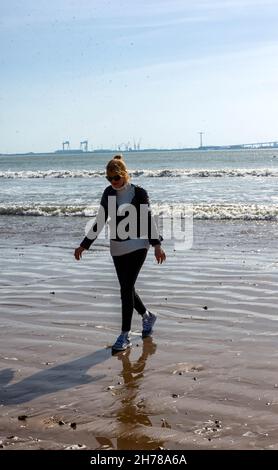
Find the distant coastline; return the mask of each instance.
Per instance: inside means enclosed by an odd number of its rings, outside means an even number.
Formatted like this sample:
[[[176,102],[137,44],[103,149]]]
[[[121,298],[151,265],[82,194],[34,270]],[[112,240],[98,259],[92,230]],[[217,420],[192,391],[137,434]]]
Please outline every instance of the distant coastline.
[[[196,147],[174,148],[145,148],[138,150],[133,149],[129,148],[128,150],[108,149],[98,149],[87,151],[80,149],[76,149],[58,150],[51,152],[36,152],[14,153],[0,153],[0,156],[11,156],[20,155],[24,156],[53,155],[70,155],[81,154],[83,155],[99,153],[122,153],[126,154],[133,153],[156,152],[170,152],[198,151],[239,150],[248,150],[271,149],[278,149],[278,142],[273,142],[258,143],[248,144],[231,145],[221,146],[208,146]]]

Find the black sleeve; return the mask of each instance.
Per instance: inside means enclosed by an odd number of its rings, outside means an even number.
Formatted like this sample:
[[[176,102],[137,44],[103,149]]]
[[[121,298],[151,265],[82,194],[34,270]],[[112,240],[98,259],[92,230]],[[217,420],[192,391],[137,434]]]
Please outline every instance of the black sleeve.
[[[153,246],[157,245],[161,245],[161,241],[163,241],[163,237],[159,234],[158,228],[153,215],[152,215],[149,198],[147,191],[145,189],[141,188],[141,198],[140,203],[149,205],[148,206],[148,235],[149,243]]]
[[[95,223],[93,225],[86,236],[85,237],[80,244],[80,246],[88,250],[93,242],[94,242],[101,231],[107,220],[108,216],[108,209],[107,204],[106,189],[103,193],[101,200],[99,209],[97,214]],[[104,218],[103,215],[103,210],[104,212]]]

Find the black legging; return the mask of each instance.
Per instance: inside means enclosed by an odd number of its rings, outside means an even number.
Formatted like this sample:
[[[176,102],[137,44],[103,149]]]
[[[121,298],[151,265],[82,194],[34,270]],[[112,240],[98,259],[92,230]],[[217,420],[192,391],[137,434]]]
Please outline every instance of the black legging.
[[[122,255],[112,257],[120,284],[122,307],[122,331],[129,331],[131,328],[131,324],[134,307],[141,316],[145,313],[146,309],[141,299],[135,290],[135,283],[138,275],[147,255],[148,250],[144,248]]]

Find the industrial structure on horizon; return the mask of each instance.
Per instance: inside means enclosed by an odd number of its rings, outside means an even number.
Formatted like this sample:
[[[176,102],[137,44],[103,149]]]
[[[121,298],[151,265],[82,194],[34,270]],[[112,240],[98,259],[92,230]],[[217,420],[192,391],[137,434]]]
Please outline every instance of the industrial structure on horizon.
[[[79,153],[88,152],[88,140],[80,141],[80,145],[79,149],[71,149],[70,146],[70,141],[68,140],[63,142],[62,143],[62,149],[59,149],[54,152],[57,153]]]
[[[62,142],[62,149],[59,149],[54,152],[57,153],[78,153],[89,152],[88,147],[88,140],[80,141],[80,147],[77,149],[71,149],[69,140],[67,140]],[[114,150],[123,151],[140,151],[141,147],[141,139],[142,141],[141,137],[137,143],[134,138],[133,141],[133,146],[132,146],[130,141],[121,143],[116,145]],[[111,150],[109,149],[104,149],[107,150]]]
[[[71,149],[70,145],[70,141],[68,140],[62,142],[62,149],[59,149],[54,152],[59,154],[64,153],[69,153],[74,154],[78,153],[101,152],[105,152],[126,151],[124,152],[155,151],[180,150],[180,151],[195,150],[226,150],[255,149],[264,149],[278,148],[278,141],[266,142],[262,142],[242,144],[226,145],[218,146],[220,145],[215,145],[203,146],[203,139],[204,131],[198,132],[200,139],[200,143],[199,147],[167,148],[141,148],[141,138],[137,141],[133,140],[133,146],[130,141],[122,143],[115,145],[114,149],[109,148],[88,149],[88,139],[80,141],[80,147]]]
[[[12,153],[0,153],[0,155],[43,155],[62,154],[105,153],[114,153],[118,151],[133,152],[156,152],[179,151],[206,151],[235,150],[278,149],[278,141],[249,143],[248,144],[218,145],[204,146],[202,141],[201,132],[200,135],[200,147],[184,147],[160,148],[156,147],[150,148],[140,148],[140,142],[133,147],[133,148],[127,145],[129,143],[124,143],[114,147],[114,149],[110,148],[101,148],[88,150],[88,140],[80,142],[80,149],[71,149],[69,141],[62,142],[62,148],[53,152],[38,152]]]

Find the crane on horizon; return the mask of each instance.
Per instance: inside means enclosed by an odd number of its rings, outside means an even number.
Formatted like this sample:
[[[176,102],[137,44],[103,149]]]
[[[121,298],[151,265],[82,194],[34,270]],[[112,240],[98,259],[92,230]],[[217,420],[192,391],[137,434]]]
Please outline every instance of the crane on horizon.
[[[88,140],[83,140],[85,141],[81,141],[80,144],[80,148],[82,151],[84,146],[84,151],[87,152],[88,152]]]
[[[64,141],[62,144],[63,148],[63,152],[65,150],[65,146],[67,146],[67,150],[71,149],[70,148],[70,142],[68,141]]]
[[[205,132],[199,132],[200,138],[200,147],[198,148],[202,148],[203,146],[203,141],[202,137],[204,133]]]

